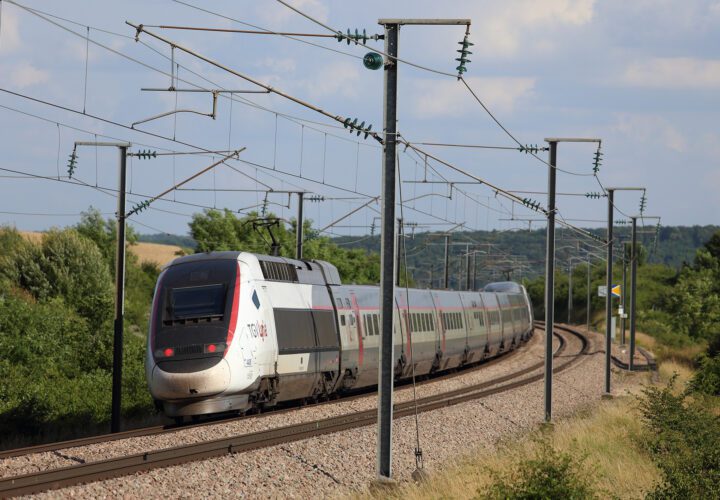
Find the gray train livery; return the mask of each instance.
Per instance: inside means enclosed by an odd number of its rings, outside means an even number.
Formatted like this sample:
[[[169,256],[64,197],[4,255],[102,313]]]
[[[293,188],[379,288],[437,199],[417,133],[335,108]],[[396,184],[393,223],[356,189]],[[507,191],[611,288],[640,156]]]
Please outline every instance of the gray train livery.
[[[152,396],[168,416],[177,418],[230,411],[242,412],[292,400],[315,399],[377,384],[380,335],[379,286],[342,285],[337,269],[331,263],[266,256],[243,252],[213,252],[181,257],[168,264],[160,274],[154,294],[146,362],[147,379]],[[396,288],[393,336],[396,380],[416,375],[425,375],[475,363],[513,348],[532,334],[532,310],[526,290],[519,284],[507,282],[489,284],[481,292]]]

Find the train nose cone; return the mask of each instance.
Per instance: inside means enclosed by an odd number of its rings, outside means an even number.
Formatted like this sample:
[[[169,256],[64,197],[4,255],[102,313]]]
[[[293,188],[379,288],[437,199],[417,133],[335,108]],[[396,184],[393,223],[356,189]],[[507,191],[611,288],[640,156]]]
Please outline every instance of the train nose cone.
[[[159,366],[155,366],[152,373],[151,392],[155,399],[168,400],[210,396],[221,393],[229,387],[230,381],[230,367],[226,360],[222,358],[221,362],[207,369],[199,371],[174,373],[162,370]]]

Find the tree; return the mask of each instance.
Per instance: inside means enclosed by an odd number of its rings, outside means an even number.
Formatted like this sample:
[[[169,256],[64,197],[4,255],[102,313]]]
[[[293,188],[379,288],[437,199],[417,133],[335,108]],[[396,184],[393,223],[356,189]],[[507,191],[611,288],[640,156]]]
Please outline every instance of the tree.
[[[75,227],[77,232],[95,243],[108,265],[113,276],[115,271],[115,257],[117,249],[117,221],[111,218],[104,219],[101,212],[91,206],[87,211],[83,212],[80,222]],[[125,233],[127,245],[133,245],[137,243],[138,239],[137,235],[133,228],[128,226]],[[129,253],[125,256],[128,262],[135,262],[136,258],[133,254]]]
[[[72,229],[62,231],[52,230],[45,235],[41,246],[32,245],[23,247],[16,258],[18,284],[41,300],[57,297],[61,297],[81,315],[89,320],[92,327],[99,328],[102,323],[109,318],[113,300],[111,276],[106,263],[96,245]]]
[[[222,212],[217,210],[207,210],[203,213],[194,215],[192,220],[189,224],[192,237],[198,242],[197,252],[204,252],[226,250],[246,251],[255,253],[266,254],[270,253],[271,239],[267,228],[257,227],[256,222],[277,220],[278,224],[269,229],[279,244],[279,252],[281,256],[294,257],[295,253],[297,221],[293,220],[289,221],[289,227],[272,213],[261,219],[256,211],[242,218],[237,218],[234,213],[226,209]],[[379,283],[379,255],[358,249],[349,250],[339,247],[328,238],[320,235],[313,229],[311,219],[303,222],[305,239],[303,255],[305,259],[327,260],[336,266],[343,281],[352,283],[375,284]]]

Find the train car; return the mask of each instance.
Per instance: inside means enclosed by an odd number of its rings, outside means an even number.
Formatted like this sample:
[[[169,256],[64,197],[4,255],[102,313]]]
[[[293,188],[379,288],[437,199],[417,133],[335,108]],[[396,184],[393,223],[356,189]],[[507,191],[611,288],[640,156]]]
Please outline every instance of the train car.
[[[377,384],[380,335],[379,286],[343,285],[336,268],[327,262],[298,260],[239,252],[211,252],[178,258],[161,271],[154,295],[145,368],[150,391],[167,415],[175,418],[230,411],[240,412],[292,400],[314,399]],[[533,331],[528,296],[522,286],[506,282],[479,292],[396,288],[393,332],[396,379],[456,368],[515,347]]]

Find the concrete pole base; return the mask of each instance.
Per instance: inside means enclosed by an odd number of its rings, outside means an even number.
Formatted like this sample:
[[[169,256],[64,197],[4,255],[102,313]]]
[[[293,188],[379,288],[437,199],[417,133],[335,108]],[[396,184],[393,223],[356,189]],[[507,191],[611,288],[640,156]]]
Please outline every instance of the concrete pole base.
[[[546,433],[554,431],[554,423],[552,422],[544,422],[540,424],[539,428],[541,432]]]

